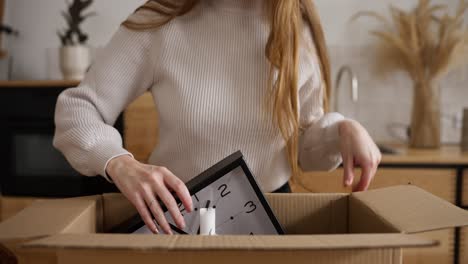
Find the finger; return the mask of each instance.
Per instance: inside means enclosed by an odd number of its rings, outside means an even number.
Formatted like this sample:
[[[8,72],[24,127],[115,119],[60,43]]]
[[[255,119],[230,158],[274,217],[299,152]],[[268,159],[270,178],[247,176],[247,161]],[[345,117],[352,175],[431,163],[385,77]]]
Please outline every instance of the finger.
[[[343,163],[344,169],[344,186],[347,187],[351,186],[353,182],[354,178],[354,163],[353,156],[351,155],[346,156],[348,157],[344,157],[344,165]]]
[[[184,182],[182,181],[168,170],[166,176],[167,177],[164,177],[165,182],[172,190],[176,192],[177,195],[189,213],[193,211],[193,205],[191,196]]]
[[[151,211],[158,224],[159,224],[166,234],[172,234],[172,231],[166,219],[157,199],[154,194],[153,195],[152,191],[147,190],[149,191],[145,191],[144,196],[145,201],[147,206]]]
[[[134,201],[134,205],[139,213],[143,220],[146,225],[153,233],[158,234],[159,232],[157,228],[145,203],[141,197],[139,195]]]
[[[163,202],[170,213],[175,222],[180,229],[185,229],[185,221],[173,196],[169,191],[163,182],[159,184],[155,184],[157,185],[155,187],[154,185],[155,191],[158,195],[158,196]]]
[[[370,184],[372,177],[373,174],[375,170],[372,166],[363,166],[362,171],[362,172],[359,183],[358,184],[353,190],[354,192],[359,191],[363,191],[367,190]]]

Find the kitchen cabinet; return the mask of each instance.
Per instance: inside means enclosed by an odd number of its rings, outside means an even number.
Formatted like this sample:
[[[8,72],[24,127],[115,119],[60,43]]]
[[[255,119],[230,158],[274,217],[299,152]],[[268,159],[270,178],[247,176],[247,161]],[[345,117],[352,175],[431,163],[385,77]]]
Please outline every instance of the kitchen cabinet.
[[[461,264],[468,263],[468,227],[463,227],[465,228],[461,228],[460,237],[461,237],[460,242],[460,248],[459,263]]]
[[[450,202],[455,204],[455,193],[456,171],[452,169],[420,169],[404,168],[400,169],[396,168],[380,168],[377,173],[371,184],[369,189],[373,189],[399,185],[412,184],[428,191]],[[299,192],[350,192],[352,188],[347,188],[343,187],[343,178],[344,170],[340,168],[332,172],[318,172],[306,173],[299,179],[294,183],[292,183],[294,191]],[[355,185],[358,181],[361,173],[361,169],[355,169]],[[297,181],[300,181],[301,185]]]
[[[463,171],[462,186],[462,203],[461,201],[462,206],[468,209],[468,169],[466,169]]]
[[[437,247],[429,248],[421,248],[403,249],[403,264],[449,264],[454,263],[454,246],[453,242],[455,229],[451,229],[432,231],[419,234],[415,234],[411,236],[417,236],[439,241],[440,243]],[[458,262],[461,263],[468,263],[466,262]]]
[[[461,264],[464,263],[468,263],[468,227],[465,227],[460,229],[460,249],[459,262],[457,262]],[[465,209],[468,210],[468,169],[467,169],[463,171],[463,176],[462,180],[463,184],[462,191],[462,204]]]
[[[109,183],[102,177],[84,177],[72,167],[58,150],[53,147],[54,133],[56,129],[54,119],[56,108],[57,99],[63,91],[77,85],[76,81],[0,81],[0,121],[1,125],[0,134],[1,146],[0,150],[2,174],[0,178],[0,193],[5,196],[64,197],[72,197],[86,195],[91,195],[104,192],[115,191],[115,186]],[[119,115],[113,127],[120,133],[124,132],[123,115]]]

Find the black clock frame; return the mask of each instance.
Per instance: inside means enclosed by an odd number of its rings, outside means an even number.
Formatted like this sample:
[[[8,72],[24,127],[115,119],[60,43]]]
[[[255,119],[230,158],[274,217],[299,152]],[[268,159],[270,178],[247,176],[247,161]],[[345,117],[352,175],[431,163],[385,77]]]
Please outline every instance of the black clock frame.
[[[220,161],[188,182],[186,184],[191,196],[197,193],[204,188],[240,166],[248,179],[251,186],[255,192],[259,200],[279,235],[285,234],[284,230],[274,214],[269,204],[244,159],[241,151],[239,150]],[[111,230],[110,233],[132,233],[145,225],[140,216],[137,214]],[[171,228],[176,232],[180,234],[184,234],[186,233],[172,225]],[[161,201],[160,203],[164,212],[168,211]],[[180,199],[175,195],[176,202],[180,204]]]

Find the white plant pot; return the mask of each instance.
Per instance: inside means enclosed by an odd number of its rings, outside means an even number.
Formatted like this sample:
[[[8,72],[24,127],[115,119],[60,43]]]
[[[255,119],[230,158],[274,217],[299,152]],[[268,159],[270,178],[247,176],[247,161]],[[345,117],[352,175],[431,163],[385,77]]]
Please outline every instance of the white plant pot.
[[[87,46],[81,45],[74,45],[72,46],[64,46],[60,48],[60,66],[63,76],[65,80],[82,80],[91,62],[90,50]]]

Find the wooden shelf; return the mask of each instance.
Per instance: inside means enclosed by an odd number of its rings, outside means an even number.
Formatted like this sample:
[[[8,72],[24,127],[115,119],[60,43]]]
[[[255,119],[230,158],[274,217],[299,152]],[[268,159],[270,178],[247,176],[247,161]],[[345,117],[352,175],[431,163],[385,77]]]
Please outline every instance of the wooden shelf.
[[[0,81],[0,88],[47,88],[68,87],[74,87],[78,86],[80,82],[76,80],[15,80],[13,81]]]

